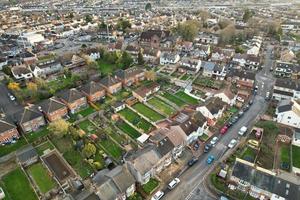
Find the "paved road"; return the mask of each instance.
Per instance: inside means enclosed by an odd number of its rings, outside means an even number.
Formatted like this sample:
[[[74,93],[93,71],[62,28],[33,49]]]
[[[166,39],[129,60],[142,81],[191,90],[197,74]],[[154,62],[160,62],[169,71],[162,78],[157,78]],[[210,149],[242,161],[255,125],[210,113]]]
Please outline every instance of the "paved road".
[[[267,108],[268,103],[265,100],[265,96],[267,91],[271,91],[274,81],[273,77],[269,71],[273,63],[271,59],[272,46],[268,46],[266,55],[265,59],[265,68],[257,74],[256,79],[258,86],[259,86],[258,93],[255,97],[252,105],[248,111],[244,114],[234,126],[232,126],[224,136],[220,136],[219,135],[220,139],[216,146],[207,154],[202,155],[197,163],[180,176],[181,183],[172,191],[165,190],[166,195],[164,199],[173,200],[180,200],[184,199],[195,200],[197,199],[202,200],[210,200],[217,199],[216,194],[211,194],[209,190],[205,187],[205,179],[210,173],[213,167],[207,164],[206,162],[208,155],[214,155],[217,161],[228,151],[233,151],[226,148],[231,139],[235,138],[239,138],[238,134],[238,130],[243,126],[252,127],[257,120],[259,115],[263,114]]]
[[[0,110],[1,114],[4,113],[5,113],[5,116],[10,117],[15,113],[17,112],[23,108],[17,101],[11,101],[8,96],[9,91],[8,90],[6,86],[1,83],[0,84]]]

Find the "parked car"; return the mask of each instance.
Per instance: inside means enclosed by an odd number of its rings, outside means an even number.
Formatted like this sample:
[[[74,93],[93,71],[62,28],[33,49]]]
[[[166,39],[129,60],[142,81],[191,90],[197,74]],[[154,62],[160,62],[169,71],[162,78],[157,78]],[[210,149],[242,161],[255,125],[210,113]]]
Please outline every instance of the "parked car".
[[[271,99],[270,94],[270,92],[267,92],[266,95],[265,100],[268,101]]]
[[[250,106],[248,103],[244,108],[243,106],[243,111],[245,112],[249,110]]]
[[[193,149],[196,151],[199,149],[200,145],[198,141],[196,141],[193,146]]]
[[[230,121],[233,125],[234,124],[238,121],[239,117],[238,116],[234,116]]]
[[[251,99],[248,104],[248,105],[252,105],[254,100],[252,99]]]
[[[188,161],[188,165],[191,166],[193,166],[198,160],[198,158],[194,157],[192,157],[192,159]]]
[[[162,191],[158,191],[152,196],[151,200],[159,200],[164,196],[164,192]]]
[[[209,155],[207,159],[207,164],[211,164],[214,160],[215,159],[213,155]]]
[[[213,137],[213,138],[210,142],[211,145],[214,146],[215,146],[216,142],[217,144],[218,138],[219,137]]]
[[[232,139],[228,145],[228,146],[230,149],[234,147],[237,143],[237,140],[236,139]]]
[[[243,136],[247,131],[247,127],[246,126],[242,126],[244,127],[241,127],[238,133],[239,135]]]
[[[204,153],[210,152],[208,151],[211,149],[212,145],[210,144],[206,144],[204,148]]]
[[[12,102],[13,101],[16,99],[12,94],[8,93],[8,96]]]
[[[180,182],[180,179],[178,178],[173,179],[168,185],[168,188],[171,190],[177,186]]]
[[[240,111],[238,114],[239,117],[242,117],[244,113],[243,111]]]
[[[223,135],[228,131],[229,127],[228,125],[224,125],[220,131],[221,134]]]

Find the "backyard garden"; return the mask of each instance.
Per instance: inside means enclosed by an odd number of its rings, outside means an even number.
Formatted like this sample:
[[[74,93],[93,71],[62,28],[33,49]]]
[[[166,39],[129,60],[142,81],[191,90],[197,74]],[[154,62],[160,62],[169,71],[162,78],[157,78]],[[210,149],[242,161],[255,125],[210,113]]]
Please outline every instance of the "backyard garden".
[[[165,102],[156,97],[154,97],[150,99],[147,103],[151,105],[166,115],[170,116],[171,115],[175,114],[176,112],[176,110]]]
[[[164,119],[165,117],[155,111],[147,106],[141,103],[137,103],[131,107],[142,115],[154,122]]]
[[[187,104],[182,100],[176,96],[167,92],[163,92],[161,96],[165,98],[171,102],[175,104],[179,107],[182,107]]]

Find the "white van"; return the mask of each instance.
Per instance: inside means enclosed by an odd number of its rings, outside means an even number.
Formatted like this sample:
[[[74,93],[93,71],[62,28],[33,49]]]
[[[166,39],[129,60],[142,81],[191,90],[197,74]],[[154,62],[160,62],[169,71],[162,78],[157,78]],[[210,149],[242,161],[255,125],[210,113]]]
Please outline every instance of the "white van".
[[[180,182],[181,181],[177,178],[173,179],[168,185],[168,188],[171,190],[177,186]]]
[[[241,127],[238,133],[239,135],[243,136],[247,131],[247,127],[246,126],[242,126],[244,127]]]
[[[157,192],[152,196],[151,200],[159,200],[164,196],[164,192],[160,191]]]

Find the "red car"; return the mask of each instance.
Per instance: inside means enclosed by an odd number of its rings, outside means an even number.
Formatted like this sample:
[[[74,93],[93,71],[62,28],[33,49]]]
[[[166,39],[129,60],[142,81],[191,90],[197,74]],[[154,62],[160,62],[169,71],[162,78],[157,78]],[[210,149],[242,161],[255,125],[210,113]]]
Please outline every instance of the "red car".
[[[224,125],[220,131],[221,134],[223,135],[227,132],[229,127],[226,125],[225,126]]]

